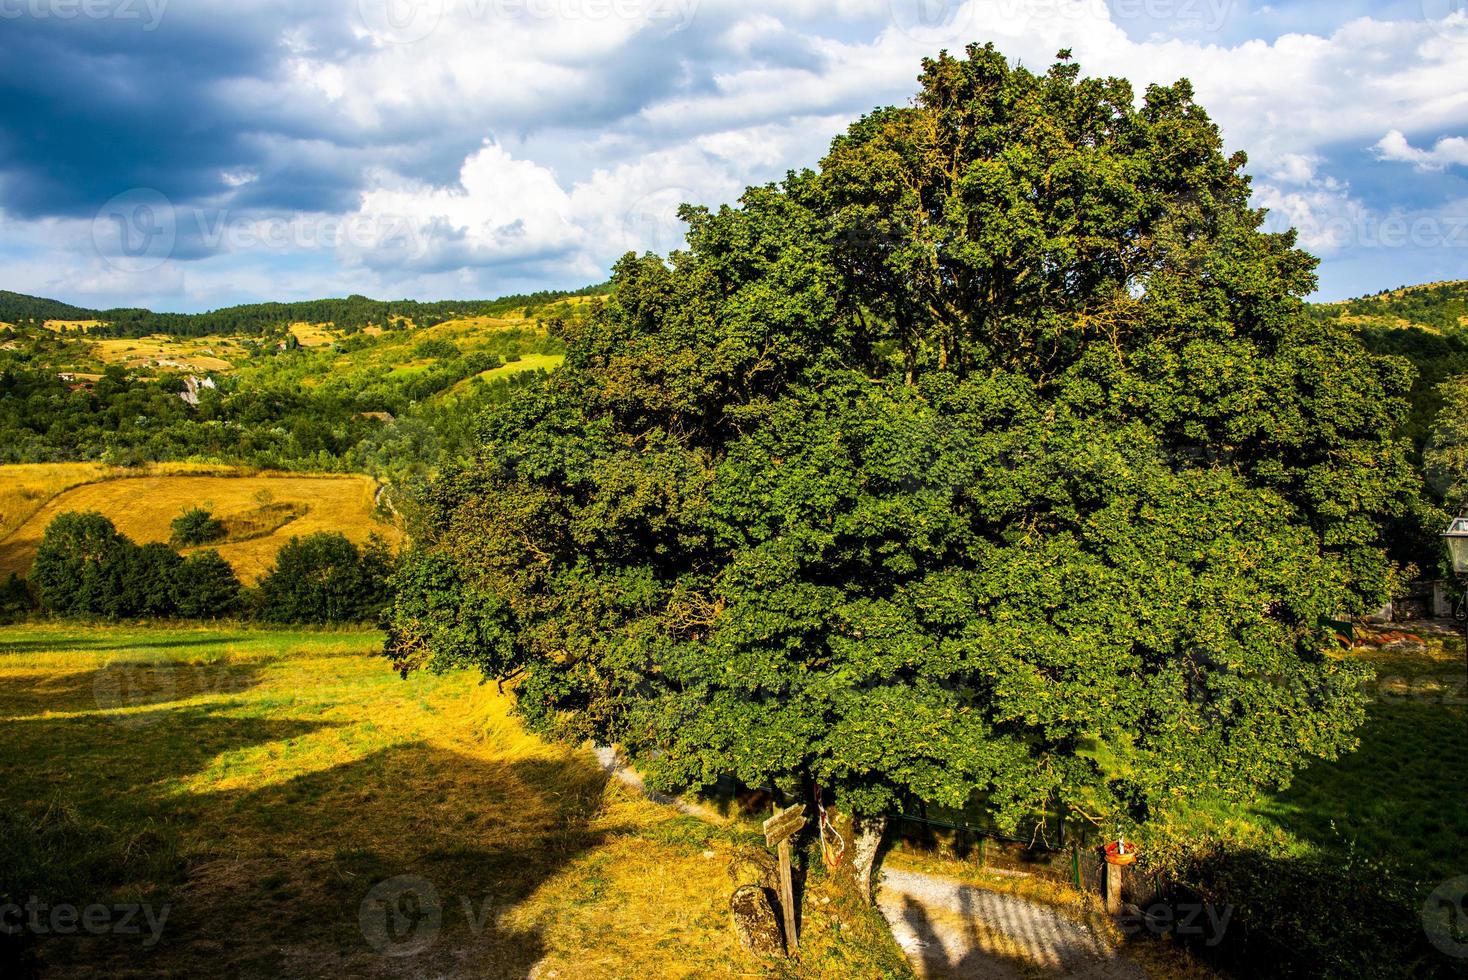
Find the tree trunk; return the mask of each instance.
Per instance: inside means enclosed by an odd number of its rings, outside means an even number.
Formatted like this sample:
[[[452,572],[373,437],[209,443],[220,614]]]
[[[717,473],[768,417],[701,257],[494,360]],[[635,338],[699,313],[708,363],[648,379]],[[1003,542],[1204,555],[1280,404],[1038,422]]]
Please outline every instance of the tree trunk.
[[[876,860],[888,822],[887,817],[877,817],[862,818],[855,821],[855,830],[852,852],[853,873],[861,896],[869,904],[873,903],[872,882]]]

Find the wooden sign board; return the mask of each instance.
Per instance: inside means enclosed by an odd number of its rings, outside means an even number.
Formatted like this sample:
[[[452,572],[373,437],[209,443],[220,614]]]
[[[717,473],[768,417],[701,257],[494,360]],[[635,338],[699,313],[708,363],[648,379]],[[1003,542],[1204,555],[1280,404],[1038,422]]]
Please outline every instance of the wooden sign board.
[[[777,813],[763,822],[762,827],[768,846],[773,847],[793,836],[803,828],[806,822],[804,814],[805,807],[802,803]]]
[[[780,894],[787,951],[792,952],[798,948],[798,939],[795,909],[790,838],[802,829],[806,822],[804,805],[800,804],[776,813],[763,822],[762,826],[768,845],[777,848]]]

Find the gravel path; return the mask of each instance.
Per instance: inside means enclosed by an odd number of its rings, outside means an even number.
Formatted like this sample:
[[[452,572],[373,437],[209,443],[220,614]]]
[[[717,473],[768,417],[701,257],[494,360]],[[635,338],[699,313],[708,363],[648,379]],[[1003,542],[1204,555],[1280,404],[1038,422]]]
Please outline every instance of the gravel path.
[[[712,808],[660,793],[646,786],[640,774],[625,764],[615,748],[599,746],[593,749],[598,763],[605,772],[633,792],[653,802],[674,808],[686,815],[695,817],[712,824],[721,825],[728,823],[728,819]]]
[[[897,942],[922,980],[1033,980],[1038,977],[1084,980],[1146,980],[1146,974],[1135,964],[1118,956],[1108,943],[1090,927],[1042,904],[934,875],[893,869],[883,871],[877,900]],[[728,819],[709,807],[664,795],[646,787],[638,773],[625,765],[613,748],[596,747],[597,762],[612,778],[649,799],[714,824],[726,824]]]
[[[1095,978],[1099,980],[1146,980],[1143,970],[1118,956],[1108,943],[1090,927],[1044,905],[937,876],[897,870],[885,870],[878,895],[878,906],[918,975],[924,979],[981,980],[1036,977]]]

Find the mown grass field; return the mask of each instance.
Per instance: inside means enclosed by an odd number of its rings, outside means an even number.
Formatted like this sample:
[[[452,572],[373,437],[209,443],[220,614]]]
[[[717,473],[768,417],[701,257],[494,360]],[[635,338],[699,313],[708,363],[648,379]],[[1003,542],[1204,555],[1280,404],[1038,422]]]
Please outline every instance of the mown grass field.
[[[525,733],[509,713],[508,696],[462,675],[400,679],[375,652],[382,642],[375,632],[276,632],[239,628],[113,628],[36,624],[0,630],[0,889],[56,903],[144,903],[167,915],[154,945],[146,928],[138,935],[32,935],[44,975],[73,977],[230,976],[644,978],[742,976],[879,977],[908,975],[883,928],[832,881],[815,876],[808,887],[802,959],[764,966],[740,953],[728,923],[728,864],[733,849],[755,839],[746,828],[714,827],[635,797],[607,778],[587,751],[546,743]],[[389,918],[383,901],[411,883],[422,898],[424,881],[433,887],[438,906],[420,900],[406,919]]]
[[[1468,757],[1468,691],[1462,638],[1428,635],[1424,651],[1357,648],[1345,655],[1369,662],[1378,674],[1367,690],[1371,700],[1356,750],[1334,761],[1315,761],[1298,773],[1288,788],[1269,794],[1248,810],[1221,805],[1200,809],[1171,832],[1216,835],[1235,844],[1285,856],[1308,853],[1342,855],[1350,848],[1360,849],[1420,884],[1424,895],[1442,881],[1468,873],[1468,780],[1462,764]]]
[[[65,511],[97,511],[110,518],[121,532],[139,543],[168,541],[171,521],[189,507],[204,506],[236,531],[233,538],[213,545],[246,583],[253,583],[269,568],[279,548],[291,538],[321,531],[338,531],[360,544],[375,532],[396,545],[401,537],[395,528],[374,518],[375,481],[365,476],[324,476],[251,472],[226,467],[185,464],[157,464],[140,472],[91,464],[0,465],[0,581],[12,573],[25,575],[50,521]],[[282,505],[293,505],[283,524],[277,513]]]

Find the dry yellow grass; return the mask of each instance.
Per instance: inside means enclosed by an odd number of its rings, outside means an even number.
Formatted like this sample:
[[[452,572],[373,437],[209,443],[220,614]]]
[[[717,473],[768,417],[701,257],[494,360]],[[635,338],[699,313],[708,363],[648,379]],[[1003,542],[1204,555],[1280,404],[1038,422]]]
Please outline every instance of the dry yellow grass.
[[[130,368],[157,367],[163,370],[186,371],[203,373],[229,371],[234,366],[228,358],[243,354],[238,339],[224,337],[176,338],[165,335],[152,335],[147,337],[99,340],[93,343],[93,350],[102,361],[109,364],[121,364]]]
[[[143,468],[121,468],[93,462],[72,463],[0,465],[0,543],[58,494],[79,485],[113,479],[148,475],[155,476],[221,474],[229,475],[239,472],[236,468],[207,464],[185,463],[156,463]]]
[[[140,477],[93,464],[61,464],[61,469],[20,466],[0,467],[0,507],[6,499],[26,500],[27,488],[51,488],[49,496],[0,540],[0,577],[26,572],[48,524],[60,513],[71,511],[97,511],[110,518],[121,532],[139,543],[168,541],[171,521],[185,509],[203,505],[228,524],[250,522],[266,503],[297,504],[303,511],[300,516],[259,537],[213,545],[247,584],[255,582],[268,569],[280,547],[294,536],[303,536],[320,531],[338,531],[361,544],[375,531],[396,545],[402,536],[393,528],[373,519],[376,482],[366,476],[320,476],[248,472],[225,467],[157,468]]]
[[[97,463],[69,463],[65,464],[31,464],[0,467],[0,541],[25,522],[57,494],[72,487],[106,478],[110,467]]]
[[[71,321],[55,320],[49,320],[44,323],[45,329],[57,332],[80,330],[84,332],[102,325],[104,321],[94,320]]]
[[[101,628],[48,622],[0,633],[0,773],[0,809],[51,846],[30,850],[0,839],[0,861],[19,855],[31,862],[16,872],[47,883],[77,874],[69,901],[146,901],[173,909],[156,948],[140,948],[142,936],[40,936],[39,953],[47,975],[75,977],[150,976],[402,976],[665,980],[700,977],[839,978],[908,976],[872,914],[846,913],[824,879],[810,883],[801,960],[764,965],[739,951],[730,926],[728,864],[734,846],[758,839],[751,833],[712,827],[632,795],[600,770],[588,750],[546,742],[526,732],[510,711],[510,696],[467,675],[397,677],[379,655],[382,635],[365,631],[281,632],[237,627]],[[397,906],[394,889],[410,882],[431,884],[440,913],[430,925],[406,915],[390,935],[369,929],[369,912]]]
[[[319,347],[329,345],[338,338],[338,334],[330,323],[311,323],[299,322],[291,325],[290,332],[303,347]]]

